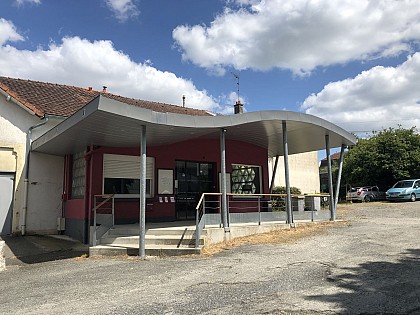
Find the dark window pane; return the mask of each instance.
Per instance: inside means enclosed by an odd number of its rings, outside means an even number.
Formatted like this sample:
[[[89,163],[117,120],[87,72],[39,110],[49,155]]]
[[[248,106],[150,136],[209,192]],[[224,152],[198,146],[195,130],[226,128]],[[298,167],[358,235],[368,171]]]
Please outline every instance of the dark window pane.
[[[134,179],[114,178],[105,178],[104,183],[104,194],[140,194],[140,183],[139,179]],[[146,193],[150,193],[150,180],[146,180]]]

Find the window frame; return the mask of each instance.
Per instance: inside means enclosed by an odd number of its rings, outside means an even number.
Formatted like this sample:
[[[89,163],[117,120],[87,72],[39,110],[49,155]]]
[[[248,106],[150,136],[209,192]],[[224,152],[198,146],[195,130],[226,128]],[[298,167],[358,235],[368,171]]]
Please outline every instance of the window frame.
[[[262,175],[262,166],[260,165],[245,164],[237,163],[232,163],[231,166],[230,182],[231,190],[232,194],[237,194],[241,196],[234,196],[239,198],[248,197],[254,197],[251,195],[256,194],[262,194],[263,190]],[[234,184],[233,179],[234,181],[235,176],[234,175],[234,166],[240,166],[252,168],[258,168],[258,188],[259,192],[254,193],[250,193],[236,192],[233,186]]]

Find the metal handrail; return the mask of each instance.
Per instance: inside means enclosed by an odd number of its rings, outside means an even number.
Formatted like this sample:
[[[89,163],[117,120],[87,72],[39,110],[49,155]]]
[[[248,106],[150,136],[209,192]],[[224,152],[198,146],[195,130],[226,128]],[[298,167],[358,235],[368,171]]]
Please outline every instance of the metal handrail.
[[[114,194],[106,194],[102,195],[94,195],[94,207],[92,210],[94,215],[94,219],[93,226],[94,224],[93,235],[93,246],[97,245],[98,238],[102,237],[105,233],[115,225],[115,209],[114,198]],[[97,229],[98,231],[97,222],[97,210],[109,201],[111,199],[112,199],[111,208],[111,223],[107,229],[105,230],[98,236]],[[99,198],[104,199],[103,201],[98,204],[96,204],[97,200],[97,198]]]
[[[205,200],[206,196],[221,196],[223,193],[203,193],[200,198],[197,204],[196,209],[196,222],[195,243],[195,247],[198,248],[199,246],[199,240],[204,229],[206,224],[206,211]],[[270,199],[273,197],[286,197],[288,194],[243,194],[227,193],[226,195],[229,197],[240,197],[238,201],[243,198],[252,197],[257,201],[258,223],[260,225],[262,220],[261,217],[261,197],[270,197]],[[312,194],[291,194],[291,197],[329,197],[331,194],[321,193],[316,193]],[[236,198],[228,203],[228,208],[232,208],[231,203],[236,201]],[[311,220],[314,221],[314,209],[311,212]],[[220,198],[218,202],[220,203]],[[228,218],[229,221],[229,215]]]
[[[196,209],[197,211],[200,207],[206,195],[209,196],[213,195],[214,196],[219,196],[223,194],[221,193],[202,193],[202,194],[196,207]]]

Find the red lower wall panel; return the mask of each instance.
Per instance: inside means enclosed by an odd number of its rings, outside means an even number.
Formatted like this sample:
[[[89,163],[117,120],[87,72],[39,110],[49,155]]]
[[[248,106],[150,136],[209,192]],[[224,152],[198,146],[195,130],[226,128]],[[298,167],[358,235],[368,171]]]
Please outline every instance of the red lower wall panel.
[[[65,201],[65,217],[71,219],[84,219],[86,218],[85,213],[85,208],[84,199],[74,199],[70,200]]]

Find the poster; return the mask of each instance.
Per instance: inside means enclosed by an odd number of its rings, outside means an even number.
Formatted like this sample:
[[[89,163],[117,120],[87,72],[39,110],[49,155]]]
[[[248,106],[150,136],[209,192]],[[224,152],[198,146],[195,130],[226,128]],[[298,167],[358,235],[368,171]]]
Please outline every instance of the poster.
[[[169,169],[158,169],[158,194],[173,194],[173,170]]]

